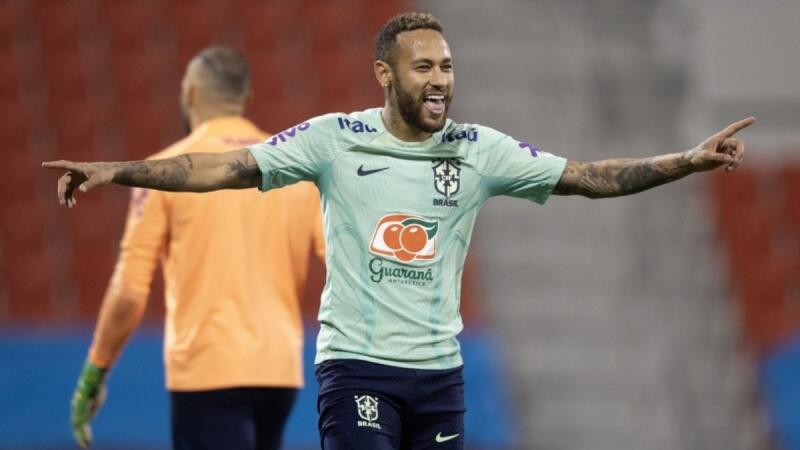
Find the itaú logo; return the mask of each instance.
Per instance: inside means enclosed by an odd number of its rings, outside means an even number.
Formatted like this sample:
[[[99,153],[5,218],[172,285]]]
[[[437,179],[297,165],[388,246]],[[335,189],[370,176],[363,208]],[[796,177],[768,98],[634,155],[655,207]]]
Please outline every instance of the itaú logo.
[[[436,237],[438,230],[438,222],[418,216],[403,214],[390,214],[382,217],[377,224],[370,245],[370,251],[374,254],[390,257],[402,262],[409,262],[416,259],[423,260],[433,259],[436,255]]]

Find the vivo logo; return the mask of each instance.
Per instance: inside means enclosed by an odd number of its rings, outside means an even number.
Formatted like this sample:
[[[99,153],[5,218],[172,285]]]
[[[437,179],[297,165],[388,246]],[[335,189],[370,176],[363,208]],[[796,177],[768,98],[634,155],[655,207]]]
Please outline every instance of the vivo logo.
[[[267,143],[272,146],[285,142],[289,139],[295,137],[299,132],[304,131],[311,127],[311,123],[305,122],[293,127],[292,127],[277,134],[272,137]]]
[[[525,149],[529,151],[531,156],[533,157],[537,157],[540,150],[534,146],[526,142],[522,141],[517,145],[522,149]]]

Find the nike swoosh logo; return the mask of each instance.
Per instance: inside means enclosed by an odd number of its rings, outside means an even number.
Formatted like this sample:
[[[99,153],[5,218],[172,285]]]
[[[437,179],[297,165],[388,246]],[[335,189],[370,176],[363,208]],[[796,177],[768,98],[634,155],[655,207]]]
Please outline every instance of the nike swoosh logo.
[[[357,174],[360,176],[364,176],[376,173],[385,170],[389,169],[389,167],[379,168],[378,169],[366,170],[362,167],[364,166],[362,165],[357,169]]]
[[[457,434],[446,436],[442,436],[440,431],[436,436],[434,440],[438,443],[441,443],[449,441],[459,436],[459,434]]]

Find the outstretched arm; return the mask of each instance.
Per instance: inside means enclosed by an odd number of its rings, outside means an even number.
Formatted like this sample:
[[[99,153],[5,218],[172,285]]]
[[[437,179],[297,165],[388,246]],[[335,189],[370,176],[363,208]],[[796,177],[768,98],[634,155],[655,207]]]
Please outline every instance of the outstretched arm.
[[[727,170],[735,170],[741,162],[745,152],[744,143],[741,139],[731,137],[737,132],[755,122],[755,118],[751,117],[734,123],[709,138],[693,149],[680,153],[669,154],[643,159],[612,159],[587,163],[568,161],[560,179],[553,191],[555,195],[580,195],[591,198],[615,197],[637,193],[684,177],[695,172],[712,170],[725,165]]]
[[[252,154],[246,148],[222,153],[192,153],[170,158],[155,160],[105,163],[78,163],[67,161],[46,162],[41,165],[46,168],[61,169],[68,172],[59,179],[58,186],[59,204],[71,207],[76,203],[73,193],[76,188],[86,192],[95,187],[110,183],[169,191],[204,192],[222,189],[238,189],[256,187],[261,184],[261,173]]]

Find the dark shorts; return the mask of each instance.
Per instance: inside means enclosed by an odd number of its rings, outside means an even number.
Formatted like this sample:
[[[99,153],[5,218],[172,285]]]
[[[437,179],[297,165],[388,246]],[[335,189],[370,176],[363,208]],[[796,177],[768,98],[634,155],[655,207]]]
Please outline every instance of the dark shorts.
[[[464,445],[464,418],[465,410],[462,371],[461,367],[445,370],[424,370],[400,368],[356,360],[328,360],[316,366],[316,377],[319,383],[318,411],[320,416],[318,424],[322,449],[326,450],[365,449],[377,450],[402,449],[462,449]]]
[[[281,444],[283,429],[297,395],[297,389],[283,388],[246,387],[203,391],[170,391],[172,436],[173,448],[177,450],[259,449],[266,450],[279,449]]]

